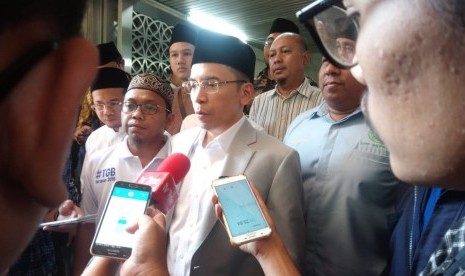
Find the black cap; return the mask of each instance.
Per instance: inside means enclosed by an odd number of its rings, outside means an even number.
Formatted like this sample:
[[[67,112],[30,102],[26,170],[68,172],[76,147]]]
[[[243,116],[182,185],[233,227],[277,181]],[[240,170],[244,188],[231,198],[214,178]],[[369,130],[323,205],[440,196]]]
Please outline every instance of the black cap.
[[[216,63],[226,65],[231,67],[246,75],[250,81],[253,81],[256,57],[251,47],[241,41],[238,38],[213,32],[205,30],[199,31],[193,58],[192,64],[203,63]]]
[[[124,71],[117,68],[106,67],[104,68],[99,68],[97,74],[96,78],[91,86],[91,91],[108,88],[123,88],[125,93],[129,84],[129,80],[127,75]]]
[[[300,34],[299,30],[296,24],[291,21],[287,19],[281,18],[276,18],[273,22],[269,32],[269,34],[274,33],[282,33],[289,32],[293,33]]]
[[[109,62],[114,61],[119,62],[122,58],[122,56],[118,50],[113,42],[110,42],[106,43],[98,44],[97,46],[99,53],[100,57],[100,61],[99,65],[103,65]]]
[[[180,42],[186,42],[195,45],[197,33],[197,30],[193,27],[182,24],[178,24],[174,26],[169,44],[169,46],[170,46],[175,43]]]

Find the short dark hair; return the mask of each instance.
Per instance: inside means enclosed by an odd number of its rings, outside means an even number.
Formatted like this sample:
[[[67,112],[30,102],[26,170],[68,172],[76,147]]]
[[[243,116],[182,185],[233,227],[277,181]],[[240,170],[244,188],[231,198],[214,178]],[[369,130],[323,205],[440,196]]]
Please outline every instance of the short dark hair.
[[[0,32],[3,32],[5,29],[23,22],[34,20],[42,20],[50,25],[54,40],[60,41],[80,34],[82,21],[85,11],[87,0],[16,0],[12,1],[4,1],[0,10]]]

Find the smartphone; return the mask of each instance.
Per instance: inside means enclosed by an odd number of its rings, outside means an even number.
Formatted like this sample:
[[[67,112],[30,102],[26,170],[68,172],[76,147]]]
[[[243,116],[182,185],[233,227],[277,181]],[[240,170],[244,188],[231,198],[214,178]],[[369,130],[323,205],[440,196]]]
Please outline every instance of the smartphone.
[[[39,227],[52,226],[58,226],[70,224],[76,224],[82,222],[86,222],[93,221],[96,219],[97,215],[95,214],[89,214],[91,215],[87,215],[80,217],[76,217],[68,219],[55,221],[50,222],[46,222],[39,224]]]
[[[214,192],[217,196],[223,211],[223,216],[226,228],[232,245],[236,246],[271,235],[271,229],[266,220],[247,179],[243,174],[237,176],[221,178],[213,181],[212,185]]]
[[[91,245],[90,251],[92,255],[103,256],[120,259],[127,259],[131,254],[134,241],[134,235],[127,232],[126,228],[138,220],[141,215],[145,213],[147,207],[150,201],[151,187],[147,185],[121,181],[116,181],[113,186],[108,198],[102,215],[99,221],[98,226]]]

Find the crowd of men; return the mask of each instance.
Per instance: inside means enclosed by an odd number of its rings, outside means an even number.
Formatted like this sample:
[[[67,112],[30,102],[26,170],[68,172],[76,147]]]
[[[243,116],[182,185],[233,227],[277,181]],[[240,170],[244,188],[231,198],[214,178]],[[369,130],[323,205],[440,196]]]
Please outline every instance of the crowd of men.
[[[79,36],[86,0],[9,2],[0,12],[0,39],[10,42],[0,44],[0,126],[4,131],[1,136],[0,203],[4,231],[0,241],[4,253],[0,259],[0,273],[11,275],[55,275],[62,273],[93,275],[356,275],[413,275],[460,274],[465,268],[463,171],[465,146],[463,111],[465,76],[461,63],[464,57],[465,1],[347,1],[323,8],[314,3],[304,10],[305,24],[317,41],[323,56],[316,86],[304,73],[310,57],[306,43],[295,25],[284,19],[276,19],[270,31],[266,76],[276,83],[271,89],[257,95],[254,88],[256,57],[251,47],[236,38],[180,24],[175,26],[170,43],[170,81],[148,72],[130,77],[121,68],[122,57],[113,43],[96,46]],[[38,229],[38,223],[101,212],[114,180],[134,181],[139,174],[155,167],[171,153],[184,153],[193,164],[180,186],[178,203],[165,215],[151,207],[128,231],[134,234],[136,242],[130,258],[122,262],[110,258],[90,256],[89,248],[98,220],[73,226]],[[211,189],[213,179],[246,174],[272,231],[271,236],[236,247],[231,246],[222,218],[222,209]],[[48,234],[61,230],[74,239],[72,253],[61,265],[57,260],[59,249]],[[69,154],[73,132],[81,154]],[[181,131],[182,120],[195,116],[187,129]],[[83,198],[74,196],[76,183]],[[340,13],[343,17],[333,20],[328,16]],[[81,117],[76,129],[75,119],[81,110]],[[81,100],[87,90],[87,107]],[[325,23],[332,33],[321,31]],[[20,18],[10,10],[21,11]],[[244,113],[252,103],[249,116]]]

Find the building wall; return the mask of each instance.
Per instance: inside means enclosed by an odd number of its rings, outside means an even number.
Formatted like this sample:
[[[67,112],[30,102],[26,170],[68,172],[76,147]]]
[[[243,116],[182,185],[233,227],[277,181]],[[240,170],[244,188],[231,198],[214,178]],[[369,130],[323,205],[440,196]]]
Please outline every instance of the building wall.
[[[167,71],[169,67],[168,46],[173,26],[178,23],[190,24],[186,21],[186,16],[153,0],[90,0],[86,17],[83,23],[83,32],[88,39],[97,44],[112,41],[117,45],[125,60],[125,69],[128,73],[135,74],[143,72],[152,72],[168,79]],[[307,69],[306,75],[318,81],[318,72],[321,62],[321,53],[312,53],[311,61]],[[263,55],[263,48],[252,47],[256,55],[255,76],[265,67]],[[311,40],[306,43],[313,43]]]

